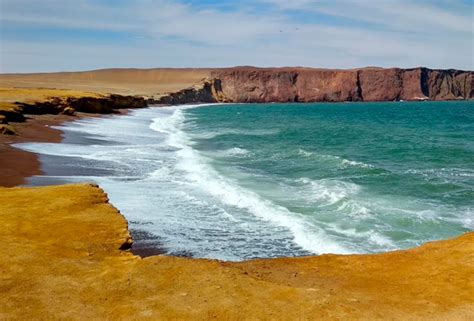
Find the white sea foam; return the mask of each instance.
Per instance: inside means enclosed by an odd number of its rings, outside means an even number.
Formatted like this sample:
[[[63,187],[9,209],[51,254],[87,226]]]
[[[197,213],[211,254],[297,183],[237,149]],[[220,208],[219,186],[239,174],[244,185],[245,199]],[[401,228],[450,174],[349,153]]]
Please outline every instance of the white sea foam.
[[[356,184],[339,180],[324,179],[314,180],[307,178],[301,178],[296,181],[303,185],[303,191],[301,192],[305,197],[305,201],[315,204],[318,208],[323,209],[327,207],[346,214],[344,215],[350,217],[357,219],[367,218],[372,216],[371,210],[356,200],[356,197],[362,188]]]
[[[225,151],[225,154],[229,156],[238,156],[236,157],[246,156],[250,154],[251,153],[247,150],[242,148],[236,147],[232,148],[231,148]]]
[[[357,230],[354,228],[348,228],[344,229],[335,224],[336,223],[328,225],[328,229],[340,234],[344,235],[350,238],[355,240],[359,240],[367,243],[367,248],[375,248],[380,251],[381,250],[386,251],[396,249],[395,243],[389,238],[385,236],[379,232],[374,230],[363,231]]]
[[[374,166],[369,164],[364,164],[366,163],[351,160],[347,160],[347,159],[340,158],[342,162],[343,165],[347,165],[359,167],[366,168],[374,168]]]
[[[166,121],[156,117],[150,127],[158,132],[165,132],[169,134],[167,142],[178,150],[177,154],[180,158],[177,167],[185,173],[189,182],[230,206],[245,210],[252,214],[269,222],[288,229],[292,234],[296,243],[306,250],[315,253],[350,253],[351,251],[334,241],[319,228],[304,220],[299,214],[291,212],[285,207],[279,206],[251,191],[240,187],[234,182],[218,173],[206,162],[205,158],[192,148],[188,137],[182,129],[184,118],[182,110],[177,108],[174,112]]]
[[[313,152],[308,151],[300,148],[299,150],[298,148],[298,154],[304,157],[313,157],[317,159],[323,160],[332,161],[339,163],[341,167],[347,167],[351,166],[365,168],[374,168],[374,166],[372,165],[357,161],[345,159],[339,156],[332,155],[320,154]]]
[[[263,136],[277,134],[279,130],[227,128],[211,129],[201,126],[199,112],[185,110],[196,106],[189,106],[143,109],[134,111],[125,116],[80,120],[60,127],[66,132],[66,140],[59,144],[21,144],[17,147],[45,155],[51,155],[51,163],[66,166],[62,171],[50,173],[44,178],[46,183],[56,180],[60,183],[87,181],[95,181],[108,193],[112,203],[119,208],[129,221],[132,229],[141,229],[158,236],[169,254],[185,253],[198,257],[238,260],[260,257],[303,255],[311,253],[357,253],[381,251],[410,246],[448,232],[452,234],[474,228],[473,208],[468,203],[463,207],[448,204],[442,201],[421,199],[405,195],[385,193],[360,179],[372,165],[312,150],[296,149],[293,155],[286,155],[281,151],[269,157],[280,167],[292,156],[302,163],[314,162],[316,166],[331,169],[326,178],[311,177],[312,171],[305,173],[308,177],[294,179],[298,172],[274,175],[271,168],[249,168],[245,165],[256,160],[259,155],[252,146],[245,145],[248,150],[235,143],[233,148],[202,152],[198,148],[208,148],[198,139],[217,138],[215,142],[230,141],[235,137],[217,137],[226,134]],[[438,169],[414,169],[399,174],[438,180],[442,183],[461,181],[464,185],[450,193],[469,193],[471,186],[459,178],[473,176],[470,169],[442,168]],[[221,157],[236,158],[231,162],[225,163]],[[351,169],[349,175],[345,169]]]
[[[220,129],[218,130],[206,130],[202,132],[192,134],[191,137],[195,139],[212,139],[221,136],[228,135],[251,136],[266,136],[278,134],[280,130],[274,129],[276,130],[268,129],[269,130],[263,129],[250,129],[245,130],[241,129]]]
[[[305,157],[309,157],[314,154],[311,152],[309,152],[303,149],[299,149],[298,152],[301,155]]]

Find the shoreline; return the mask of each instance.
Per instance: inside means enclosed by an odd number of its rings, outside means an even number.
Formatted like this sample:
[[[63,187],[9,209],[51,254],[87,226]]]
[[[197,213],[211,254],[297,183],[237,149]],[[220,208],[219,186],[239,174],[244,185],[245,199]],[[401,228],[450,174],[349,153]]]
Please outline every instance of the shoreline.
[[[67,122],[71,122],[87,118],[94,118],[115,115],[126,115],[131,109],[122,109],[113,114],[102,114],[78,113],[74,116],[49,114],[39,115],[26,115],[28,116],[25,122],[11,122],[10,124],[15,126],[18,133],[17,135],[0,135],[0,175],[0,187],[13,187],[23,185],[29,177],[42,174],[41,165],[39,159],[38,154],[16,148],[12,145],[19,143],[39,142],[52,143],[60,143],[63,139],[63,132],[59,129],[53,128],[53,126],[59,126]]]
[[[38,166],[30,170],[34,174],[25,174],[25,171],[18,170],[14,179],[25,181],[29,176],[35,175],[39,175],[43,173],[39,159],[39,155],[33,152],[23,151],[12,146],[11,144],[23,142],[41,142],[58,143],[63,140],[63,131],[59,129],[51,128],[51,126],[57,126],[69,121],[77,121],[84,118],[95,117],[102,117],[105,115],[97,114],[90,114],[78,113],[78,116],[51,115],[35,116],[31,117],[28,122],[21,124],[19,128],[20,136],[16,137],[5,146],[13,156],[4,158],[0,160],[0,167],[3,163],[7,163],[13,166],[18,166],[18,159],[20,164],[25,163],[27,168],[29,163]],[[160,234],[152,235],[139,228],[137,229],[130,229],[130,233],[133,235],[134,243],[131,251],[135,254],[143,258],[157,255],[166,254],[166,250],[160,242]],[[21,126],[28,128],[32,125],[42,131],[42,136],[34,136],[28,131],[23,132]],[[188,105],[175,106],[171,105],[169,107],[187,108],[213,105],[215,104],[190,104]],[[127,114],[131,109],[123,110],[114,114],[107,114],[111,117]],[[13,184],[16,182],[10,182],[10,187],[16,186],[21,184]],[[179,257],[192,257],[187,255],[173,255]],[[446,238],[434,239],[434,241],[439,241],[446,240]],[[158,105],[149,107],[159,108],[168,106],[161,106]],[[414,246],[402,249],[411,249],[417,246]],[[33,135],[36,130],[32,129]],[[451,237],[459,236],[457,234]],[[51,184],[59,184],[57,183],[48,183]]]
[[[26,183],[29,177],[44,174],[38,153],[22,150],[12,145],[19,143],[39,142],[50,143],[59,143],[64,139],[62,130],[52,127],[59,126],[67,122],[72,122],[87,118],[96,118],[101,117],[125,115],[129,113],[131,109],[121,109],[112,114],[96,114],[78,113],[73,116],[48,114],[42,115],[28,115],[27,120],[23,122],[12,123],[19,134],[14,136],[6,135],[0,135],[0,188],[3,187],[9,188],[20,187]],[[130,230],[134,241],[131,251],[133,254],[143,258],[152,256],[165,254],[164,250],[155,244],[149,244],[149,241],[153,241],[157,238],[142,230]],[[163,107],[158,105],[146,107]]]
[[[18,131],[18,135],[12,136],[4,135],[0,136],[0,152],[2,156],[0,159],[0,186],[9,187],[13,187],[24,184],[28,177],[41,174],[42,173],[41,166],[38,155],[34,153],[15,148],[13,144],[29,142],[41,142],[58,143],[62,141],[62,131],[50,127],[60,125],[65,122],[80,119],[76,117],[57,115],[33,115],[26,122],[18,123],[14,123],[15,127]]]
[[[474,316],[472,293],[473,245],[474,232],[468,233],[452,239],[427,243],[412,249],[369,255],[325,255],[295,258],[261,259],[239,262],[227,262],[205,259],[194,259],[161,255],[141,259],[129,251],[130,235],[126,219],[108,201],[107,195],[97,185],[75,184],[43,187],[0,188],[0,203],[2,239],[6,253],[0,264],[2,271],[3,296],[8,302],[0,313],[0,317],[19,319],[57,319],[123,319],[206,320],[212,319],[227,320],[307,320],[311,319],[326,320],[469,320]],[[55,201],[44,203],[44,199],[67,199],[67,202]]]
[[[49,319],[58,317],[99,319],[144,318],[143,311],[152,319],[269,319],[280,320],[316,318],[322,320],[348,319],[359,320],[383,320],[387,318],[410,320],[469,320],[473,315],[473,301],[469,296],[473,283],[468,281],[472,265],[474,231],[451,239],[429,242],[413,248],[376,254],[346,255],[333,254],[290,258],[258,259],[235,262],[162,255],[159,248],[133,248],[132,237],[141,238],[140,232],[131,230],[125,217],[109,203],[108,196],[98,186],[87,184],[40,187],[28,187],[0,188],[0,210],[4,218],[0,221],[7,253],[0,266],[5,272],[0,284],[6,283],[4,296],[10,302],[0,317]],[[15,123],[19,136],[0,136],[0,153],[10,155],[0,158],[0,177],[14,167],[7,182],[25,181],[28,176],[41,174],[41,166],[37,154],[16,149],[11,144],[23,142],[61,142],[64,132],[50,127],[85,118],[105,116],[100,114],[80,114],[76,116],[52,115],[31,116],[26,123]],[[123,110],[119,113],[110,115],[125,114],[130,110]],[[71,292],[71,283],[76,285],[75,291]],[[14,285],[21,281],[21,288]],[[90,309],[81,308],[85,303]]]

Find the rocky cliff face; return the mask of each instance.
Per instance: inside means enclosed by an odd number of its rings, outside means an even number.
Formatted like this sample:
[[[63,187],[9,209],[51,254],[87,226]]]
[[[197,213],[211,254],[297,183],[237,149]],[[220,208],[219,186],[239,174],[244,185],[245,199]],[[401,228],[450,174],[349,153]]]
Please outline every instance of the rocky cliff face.
[[[17,102],[13,104],[11,109],[0,110],[0,120],[5,123],[12,122],[21,122],[25,120],[25,115],[29,114],[33,115],[52,114],[74,114],[75,112],[96,113],[104,114],[113,113],[116,109],[131,108],[142,108],[147,106],[147,101],[144,97],[113,95],[110,95],[105,97],[87,97],[73,98],[55,97],[46,101],[30,102]]]
[[[168,104],[175,105],[175,104],[198,103],[228,102],[232,102],[229,100],[227,100],[223,93],[221,85],[221,81],[218,79],[214,79],[210,80],[204,80],[200,83],[192,87],[181,90],[177,92],[168,94],[161,97],[152,103]]]
[[[99,97],[86,96],[82,97],[52,97],[45,100],[41,100],[30,102],[17,102],[0,105],[0,135],[14,135],[15,133],[12,127],[6,125],[10,122],[22,122],[27,119],[26,115],[60,114],[73,115],[77,112],[104,114],[114,113],[117,109],[132,108],[140,108],[147,107],[149,101],[144,98],[136,96],[125,96],[112,94],[107,96]]]
[[[201,85],[162,97],[160,102],[174,104],[197,102],[231,102],[244,103],[255,102],[259,103],[272,102],[332,102],[355,101],[386,101],[409,100],[445,100],[472,99],[474,95],[473,83],[474,77],[474,72],[470,71],[448,70],[431,70],[426,68],[404,69],[394,68],[390,69],[372,68],[349,70],[332,70],[301,68],[276,68],[270,69],[246,67],[215,70],[211,74],[212,78],[203,82]]]

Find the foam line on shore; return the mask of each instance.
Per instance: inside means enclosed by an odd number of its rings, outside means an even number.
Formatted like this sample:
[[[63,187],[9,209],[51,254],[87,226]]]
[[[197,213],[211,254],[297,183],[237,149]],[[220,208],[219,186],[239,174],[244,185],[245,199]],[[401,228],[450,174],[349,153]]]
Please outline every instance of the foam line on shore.
[[[304,220],[299,214],[291,212],[285,207],[279,206],[251,191],[243,188],[232,182],[215,171],[196,150],[192,148],[190,139],[182,129],[185,119],[183,109],[199,107],[200,106],[177,106],[171,116],[166,119],[159,117],[155,118],[150,126],[151,129],[168,135],[167,141],[169,145],[177,149],[180,160],[178,167],[187,174],[187,179],[206,192],[231,206],[246,210],[250,213],[271,223],[288,229],[293,234],[294,242],[306,250],[316,254],[327,253],[336,253],[345,254],[354,252],[334,241],[321,229]]]

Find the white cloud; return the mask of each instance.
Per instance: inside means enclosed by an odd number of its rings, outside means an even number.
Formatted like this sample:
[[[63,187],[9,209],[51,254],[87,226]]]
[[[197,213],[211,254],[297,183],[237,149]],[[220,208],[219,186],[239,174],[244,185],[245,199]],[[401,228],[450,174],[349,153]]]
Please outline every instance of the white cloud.
[[[31,0],[2,0],[2,24],[29,26],[123,32],[134,35],[133,43],[117,40],[101,44],[79,39],[49,39],[40,41],[6,38],[2,40],[0,65],[3,72],[14,72],[87,69],[109,67],[153,67],[157,66],[180,67],[191,66],[195,67],[244,65],[277,66],[301,65],[334,68],[349,68],[370,65],[410,67],[424,65],[429,67],[473,69],[472,54],[472,20],[465,13],[460,13],[462,4],[449,11],[444,11],[434,6],[408,0],[399,0],[395,6],[393,1],[358,1],[296,0],[292,1],[272,0],[260,0],[266,3],[266,10],[222,10],[210,8],[198,8],[190,4],[168,0],[141,0],[124,2],[120,1],[121,5],[106,5],[87,0],[66,1],[52,0],[35,1]],[[298,18],[298,12],[307,15],[312,12],[361,22],[340,25],[316,18],[302,22]]]
[[[273,5],[280,10],[299,10],[309,12],[315,12],[329,15],[337,17],[342,17],[358,21],[378,24],[396,30],[426,33],[433,32],[433,33],[453,31],[473,33],[473,28],[472,5],[468,6],[456,1],[444,0],[444,10],[433,5],[433,1],[394,0],[340,0],[336,1],[326,0],[298,0],[294,1],[278,0],[261,0],[261,2]]]

